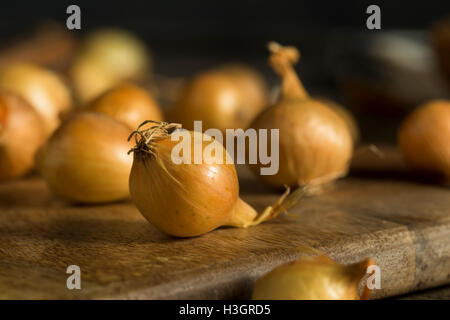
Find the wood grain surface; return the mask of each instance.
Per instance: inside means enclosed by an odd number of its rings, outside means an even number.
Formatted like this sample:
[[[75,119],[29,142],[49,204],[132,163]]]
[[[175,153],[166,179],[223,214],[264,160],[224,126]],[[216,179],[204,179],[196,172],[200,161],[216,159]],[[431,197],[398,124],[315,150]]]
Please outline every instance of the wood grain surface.
[[[352,263],[369,256],[374,258],[381,271],[381,289],[373,291],[372,298],[387,297],[450,283],[450,189],[415,177],[398,163],[398,154],[388,160],[375,160],[379,164],[372,168],[367,157],[361,157],[359,164],[354,163],[357,172],[329,187],[323,194],[305,198],[298,206],[274,220],[248,229],[222,228],[200,237],[185,239],[172,238],[160,232],[144,219],[130,201],[100,206],[83,206],[67,203],[54,197],[39,177],[31,177],[18,181],[0,184],[0,298],[38,299],[162,299],[173,298],[204,299],[249,298],[255,279],[280,264],[303,256],[324,253],[342,263]],[[277,200],[279,192],[265,187],[245,170],[239,167],[242,197],[259,210]],[[70,265],[78,265],[81,269],[81,290],[68,290],[66,268]]]

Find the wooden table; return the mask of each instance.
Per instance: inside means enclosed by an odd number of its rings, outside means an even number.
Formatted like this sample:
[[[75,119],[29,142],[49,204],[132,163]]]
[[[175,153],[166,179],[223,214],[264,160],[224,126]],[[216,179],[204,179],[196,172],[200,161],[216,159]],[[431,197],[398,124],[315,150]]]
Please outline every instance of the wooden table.
[[[0,298],[52,298],[57,299],[90,298],[187,298],[204,299],[227,298],[249,298],[255,279],[280,264],[303,256],[324,253],[343,263],[352,263],[369,256],[374,258],[381,271],[381,289],[373,292],[372,298],[381,298],[450,283],[450,188],[418,180],[400,166],[397,153],[393,161],[382,162],[370,167],[370,174],[360,173],[341,180],[320,195],[306,198],[296,207],[273,221],[247,229],[222,228],[200,237],[185,239],[172,238],[161,233],[143,218],[130,201],[100,206],[72,205],[54,197],[39,177],[0,184]],[[260,210],[277,199],[279,193],[264,186],[245,170],[240,170],[241,197]],[[66,268],[70,265],[78,265],[81,269],[81,290],[68,290]],[[367,159],[360,157],[360,161],[353,166],[361,171],[367,171]]]

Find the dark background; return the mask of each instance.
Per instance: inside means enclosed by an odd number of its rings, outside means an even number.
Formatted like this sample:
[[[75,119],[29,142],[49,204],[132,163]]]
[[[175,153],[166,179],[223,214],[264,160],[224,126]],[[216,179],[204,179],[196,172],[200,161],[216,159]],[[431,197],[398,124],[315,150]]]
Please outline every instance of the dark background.
[[[341,62],[340,58],[329,60],[344,48],[358,46],[378,33],[393,30],[419,30],[425,35],[434,21],[450,13],[450,1],[429,0],[425,1],[325,1],[321,0],[307,1],[247,1],[224,1],[202,0],[176,1],[129,1],[12,1],[3,3],[0,12],[0,37],[4,42],[26,32],[42,20],[54,20],[64,24],[67,18],[66,9],[69,4],[79,4],[82,14],[82,31],[74,31],[80,36],[99,27],[110,26],[122,27],[134,32],[146,41],[154,57],[156,73],[172,76],[186,76],[223,62],[238,61],[246,62],[258,68],[272,85],[278,81],[266,63],[267,56],[266,43],[272,39],[284,44],[295,45],[300,49],[302,57],[297,69],[307,89],[314,95],[326,95],[346,105],[345,99],[337,88],[333,72]],[[379,130],[381,134],[376,133],[379,119],[374,115],[356,114],[363,122],[368,119],[368,129],[363,128],[363,136],[393,141],[398,120],[391,123],[381,121],[388,129]],[[366,9],[372,3],[381,7],[381,31],[366,30]],[[362,65],[361,70],[367,69],[367,65]],[[350,69],[359,67],[356,63]]]
[[[10,1],[2,3],[0,13],[0,35],[4,40],[28,30],[39,21],[50,19],[64,23],[67,17],[66,8],[71,4],[80,5],[82,13],[82,29],[80,33],[87,32],[101,26],[119,26],[133,31],[145,39],[155,53],[170,56],[189,55],[211,57],[227,60],[238,58],[250,59],[266,55],[265,45],[270,39],[299,46],[305,59],[319,55],[323,52],[330,36],[343,30],[350,32],[374,32],[366,29],[366,7],[371,4],[378,4],[381,8],[383,30],[396,29],[426,29],[437,19],[450,12],[450,1],[429,0],[425,1],[325,1],[321,0],[305,1],[288,1],[284,0],[270,1],[245,0],[237,1],[192,0],[186,1],[163,0],[158,1],[62,1]]]

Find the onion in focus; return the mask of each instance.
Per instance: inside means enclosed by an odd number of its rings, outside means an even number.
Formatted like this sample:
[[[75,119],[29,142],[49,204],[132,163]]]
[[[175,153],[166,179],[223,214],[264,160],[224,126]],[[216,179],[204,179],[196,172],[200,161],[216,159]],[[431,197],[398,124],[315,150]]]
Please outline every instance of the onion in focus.
[[[360,139],[360,131],[358,123],[353,115],[349,110],[337,103],[331,100],[323,98],[316,99],[322,102],[335,111],[344,121],[347,125],[349,129],[355,146],[359,143]]]
[[[269,62],[275,71],[282,79],[281,95],[277,103],[260,114],[251,124],[251,128],[258,129],[279,129],[279,172],[274,175],[258,175],[265,181],[273,186],[296,185],[318,186],[332,181],[347,174],[354,146],[351,132],[344,120],[324,102],[310,97],[303,87],[293,68],[292,64],[296,63],[299,59],[299,51],[293,47],[283,47],[275,43],[271,43],[268,48],[272,51]],[[250,166],[255,173],[259,174],[261,165],[260,163]]]
[[[131,146],[126,140],[131,130],[120,122],[108,116],[93,112],[81,112],[62,124],[54,133],[38,153],[37,158],[39,170],[53,192],[59,196],[75,202],[86,203],[98,203],[109,202],[123,199],[129,196],[128,180],[133,158],[127,153]]]
[[[150,119],[156,121],[161,121],[163,117],[160,109],[158,105],[148,92],[135,85],[129,84],[125,84],[112,89],[105,93],[95,100],[88,106],[88,110],[99,112],[109,115],[120,121],[126,125],[131,129],[135,129],[143,122]]]
[[[0,181],[20,177],[27,173],[34,166],[34,157],[35,153],[39,147],[44,141],[45,134],[41,119],[35,110],[23,99],[19,96],[5,91],[0,91]]]
[[[8,90],[21,96],[34,108],[43,119],[47,134],[50,134],[60,123],[60,115],[65,112],[70,108],[72,103],[69,89],[56,74],[51,71],[32,64],[24,63],[15,63],[4,67],[0,71],[0,88]]]
[[[450,181],[450,101],[446,100],[433,100],[419,107],[409,115],[403,123],[398,133],[398,140],[399,146],[406,161],[415,169],[445,176],[446,180]]]
[[[256,283],[253,294],[253,299],[258,300],[365,300],[369,298],[370,294],[370,289],[365,285],[360,297],[358,291],[359,284],[366,273],[369,266],[374,264],[373,259],[367,259],[358,263],[347,265],[340,264],[325,256],[318,256],[313,258],[305,258],[279,266],[258,280]]]
[[[150,56],[144,44],[136,37],[132,34],[122,30],[116,29],[104,29],[93,32],[86,38],[81,47],[79,53],[70,70],[70,74],[77,96],[82,103],[88,102],[125,80],[134,79],[138,79],[144,76],[151,68],[151,61]]]
[[[134,133],[136,141],[136,145],[132,150],[134,154],[134,159],[129,181],[131,197],[136,206],[146,219],[159,229],[170,235],[181,237],[189,237],[201,235],[222,226],[246,227],[253,226],[273,218],[296,204],[302,193],[302,189],[298,189],[289,195],[287,191],[273,206],[267,207],[260,215],[239,197],[239,186],[238,179],[234,165],[224,147],[211,137],[207,136],[200,132],[184,131],[181,140],[188,139],[198,139],[203,156],[203,160],[199,164],[194,163],[194,143],[190,143],[189,149],[183,150],[178,150],[178,154],[190,151],[190,156],[186,153],[179,156],[189,158],[191,163],[175,163],[171,153],[177,152],[178,144],[185,142],[172,141],[171,136],[180,125],[175,124],[161,123],[146,129],[142,129],[148,122],[144,122]],[[222,153],[216,155],[214,150]],[[208,139],[206,143],[203,138]],[[204,152],[208,148],[209,152]]]

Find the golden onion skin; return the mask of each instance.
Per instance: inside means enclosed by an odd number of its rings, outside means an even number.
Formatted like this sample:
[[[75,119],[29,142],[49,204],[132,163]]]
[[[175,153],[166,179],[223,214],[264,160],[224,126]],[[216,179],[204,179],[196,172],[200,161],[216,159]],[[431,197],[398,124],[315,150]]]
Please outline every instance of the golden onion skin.
[[[233,63],[222,66],[222,67],[218,69],[231,76],[243,93],[245,98],[245,103],[246,107],[256,111],[251,120],[263,109],[268,106],[269,96],[268,86],[265,80],[258,71],[247,65],[240,63]]]
[[[432,173],[438,173],[443,175],[450,181],[450,101],[446,100],[434,100],[420,106],[407,117],[400,128],[398,134],[398,143],[404,158],[412,167],[421,171],[426,171]]]
[[[371,291],[365,286],[360,298],[358,291],[359,284],[364,276],[366,275],[367,267],[375,263],[370,259],[351,265],[342,265],[325,256],[318,256],[313,258],[305,258],[279,266],[261,278],[257,281],[254,289],[252,298],[255,300],[353,300],[368,299]]]
[[[257,129],[279,129],[279,172],[274,175],[260,175],[261,164],[250,165],[250,168],[266,182],[274,186],[293,185],[313,185],[326,183],[346,174],[348,170],[353,151],[353,144],[351,134],[344,120],[328,107],[319,101],[312,99],[283,99],[259,115],[251,124],[251,128]]]
[[[316,100],[318,100],[322,102],[335,111],[344,121],[347,125],[350,131],[354,144],[355,145],[359,144],[360,138],[360,131],[359,126],[357,121],[353,115],[349,110],[337,103],[331,100],[322,98],[320,98]]]
[[[47,133],[49,134],[55,130],[60,123],[60,115],[71,107],[72,101],[70,91],[57,75],[51,71],[29,63],[17,63],[6,66],[0,70],[0,88],[7,90],[22,96],[38,113],[43,119]]]
[[[246,129],[255,116],[264,108],[264,104],[255,104],[253,100],[244,89],[242,82],[247,80],[236,80],[236,77],[222,71],[208,71],[195,76],[182,90],[174,108],[173,113],[177,121],[182,123],[185,128],[193,130],[193,124],[195,120],[203,120],[203,129],[216,128],[223,132],[227,129],[234,129],[241,128]]]
[[[0,181],[9,179],[18,178],[27,173],[34,165],[34,155],[45,139],[45,130],[42,124],[42,120],[36,111],[23,99],[19,96],[5,91],[0,91]]]
[[[130,131],[128,127],[116,120],[103,114],[91,112],[83,112],[76,115],[64,123],[58,128],[39,152],[37,157],[39,170],[53,192],[57,195],[73,202],[86,203],[102,203],[120,200],[129,197],[128,180],[132,162],[132,156],[126,154],[133,145],[127,141]]]
[[[172,162],[171,156],[172,148],[178,143],[169,137],[157,142],[156,153],[156,158],[147,154],[135,153],[129,181],[131,197],[136,206],[148,221],[169,235],[180,237],[189,237],[201,235],[217,228],[229,222],[235,206],[239,198],[239,184],[234,164],[193,164],[193,152],[191,152],[192,158],[192,164],[183,164],[177,165]],[[191,136],[195,135],[191,131]],[[203,142],[203,146],[208,142]]]
[[[133,130],[146,120],[162,121],[163,116],[159,106],[148,92],[133,84],[124,84],[108,91],[96,99],[87,109],[93,111],[104,113],[120,121]]]

